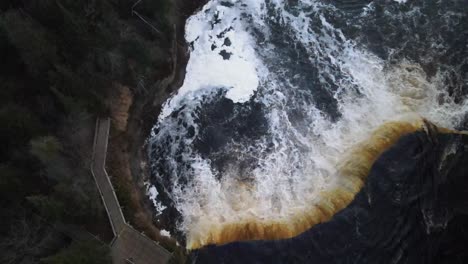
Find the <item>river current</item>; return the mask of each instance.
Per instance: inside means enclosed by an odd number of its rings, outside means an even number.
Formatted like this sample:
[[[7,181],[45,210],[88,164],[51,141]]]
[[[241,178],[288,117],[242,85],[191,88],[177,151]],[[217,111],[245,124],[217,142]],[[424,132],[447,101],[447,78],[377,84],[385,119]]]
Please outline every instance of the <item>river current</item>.
[[[236,241],[294,237],[316,224],[327,220],[336,211],[346,207],[366,180],[357,171],[363,163],[366,173],[379,154],[401,135],[421,128],[421,120],[426,119],[440,127],[463,130],[467,128],[468,100],[468,1],[405,0],[335,0],[211,0],[187,21],[185,38],[190,47],[190,57],[183,86],[165,103],[149,139],[152,176],[147,188],[158,216],[172,221],[166,228],[190,249]]]

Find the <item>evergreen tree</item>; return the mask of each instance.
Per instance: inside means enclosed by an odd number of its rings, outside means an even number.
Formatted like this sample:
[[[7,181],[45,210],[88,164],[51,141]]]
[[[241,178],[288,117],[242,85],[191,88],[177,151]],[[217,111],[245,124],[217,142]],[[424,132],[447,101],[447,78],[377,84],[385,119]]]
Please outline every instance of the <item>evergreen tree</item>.
[[[53,256],[46,258],[42,261],[45,264],[106,264],[111,264],[110,252],[109,248],[105,245],[100,244],[95,241],[86,241],[84,242],[77,242],[73,243],[67,248],[61,251],[57,254]]]

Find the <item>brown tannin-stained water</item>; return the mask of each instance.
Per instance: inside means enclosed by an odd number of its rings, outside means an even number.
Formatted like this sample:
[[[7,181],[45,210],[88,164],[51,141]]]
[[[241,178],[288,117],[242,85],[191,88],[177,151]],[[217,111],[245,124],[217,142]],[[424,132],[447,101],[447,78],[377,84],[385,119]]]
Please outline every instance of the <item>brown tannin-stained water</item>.
[[[417,169],[426,170],[414,158],[414,174],[408,176],[411,164],[410,160],[401,161],[414,148],[428,148],[435,153],[422,152],[418,157],[434,158],[441,164],[440,152],[452,143],[456,145],[454,154],[464,158],[464,136],[440,129],[433,135],[428,134],[426,118],[438,128],[466,130],[468,107],[467,95],[468,89],[468,2],[460,0],[447,2],[431,0],[386,1],[268,0],[224,1],[212,0],[188,20],[186,27],[186,41],[190,44],[191,52],[183,85],[165,104],[149,140],[152,174],[148,187],[149,194],[155,205],[157,215],[172,220],[172,225],[165,227],[189,249],[198,249],[210,245],[236,244],[200,250],[204,260],[213,263],[220,256],[227,257],[231,249],[240,254],[245,250],[254,254],[251,259],[253,263],[311,263],[311,259],[331,261],[317,248],[327,248],[332,238],[322,239],[315,233],[337,235],[320,224],[330,222],[342,231],[337,215],[363,205],[365,195],[369,198],[367,209],[378,194],[374,189],[369,189],[380,170],[384,176],[394,171],[409,181],[421,180],[420,189],[402,183],[391,188],[408,188],[404,195],[414,194],[431,205],[424,194],[429,182]],[[338,263],[362,256],[363,260],[356,263],[392,263],[392,258],[401,253],[400,259],[405,260],[408,248],[396,249],[393,243],[402,243],[411,234],[404,230],[406,220],[419,227],[416,220],[432,218],[425,213],[419,218],[413,215],[416,205],[398,206],[388,217],[407,217],[396,227],[390,224],[381,228],[400,228],[385,230],[396,241],[381,240],[368,243],[388,243],[390,256],[367,258],[356,245],[352,254],[344,248]],[[273,247],[290,257],[298,253],[297,259],[279,258],[261,259]],[[300,242],[305,251],[289,251],[281,245]],[[347,219],[343,226],[354,230],[367,227]],[[249,256],[244,256],[226,263],[249,263]],[[363,219],[372,222],[372,212],[368,211]],[[291,239],[273,244],[264,240]],[[418,239],[432,241],[421,233],[417,233]],[[375,169],[375,164],[397,167]],[[389,192],[380,196],[391,195],[392,189],[386,188],[378,190]],[[448,191],[449,183],[442,186],[438,190]],[[359,244],[363,249],[372,250],[372,246]],[[359,240],[355,235],[342,232],[350,238]],[[307,254],[306,243],[314,243]],[[440,139],[438,145],[432,142],[433,137]],[[313,234],[318,240],[303,237]],[[406,151],[401,141],[409,144]]]

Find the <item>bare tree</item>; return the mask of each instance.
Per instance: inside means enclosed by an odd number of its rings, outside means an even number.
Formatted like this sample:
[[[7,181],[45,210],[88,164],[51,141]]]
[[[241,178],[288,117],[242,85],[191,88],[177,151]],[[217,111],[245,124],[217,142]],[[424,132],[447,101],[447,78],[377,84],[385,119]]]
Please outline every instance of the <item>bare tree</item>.
[[[149,22],[141,15],[136,11],[133,9],[143,0],[137,0],[139,1],[135,2],[131,9],[131,11],[132,15],[136,15],[137,16],[145,23],[153,29],[158,35],[163,36],[162,32],[159,30]]]

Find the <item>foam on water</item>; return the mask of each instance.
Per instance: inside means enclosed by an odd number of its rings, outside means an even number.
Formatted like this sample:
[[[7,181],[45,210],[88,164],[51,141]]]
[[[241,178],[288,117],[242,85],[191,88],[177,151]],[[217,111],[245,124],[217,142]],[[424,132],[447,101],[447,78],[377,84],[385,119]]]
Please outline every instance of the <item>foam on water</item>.
[[[361,159],[355,150],[369,139],[376,128],[391,121],[398,121],[401,129],[393,133],[394,126],[386,126],[394,141],[396,135],[414,130],[422,117],[440,126],[453,128],[461,123],[468,113],[468,101],[455,102],[445,87],[446,72],[441,70],[429,78],[419,64],[403,59],[390,64],[348,38],[327,19],[326,12],[335,8],[318,2],[302,0],[295,8],[280,0],[241,2],[212,0],[197,14],[188,20],[186,40],[193,45],[184,85],[166,104],[150,139],[153,153],[153,173],[159,188],[168,195],[170,203],[182,216],[176,228],[186,236],[188,248],[195,248],[211,243],[223,243],[238,240],[289,237],[327,218],[348,203],[363,181],[360,175],[354,184],[353,172],[345,169]],[[195,147],[201,136],[202,109],[221,95],[237,103],[234,107],[247,107],[248,101],[261,104],[267,124],[267,133],[249,141],[230,139],[217,152],[203,155]],[[327,111],[329,104],[321,105],[318,92],[319,87],[336,106],[339,116],[333,118]],[[220,169],[209,157],[233,152],[236,158]],[[359,152],[372,161],[387,145],[380,144],[379,151]],[[282,46],[275,37],[279,34],[289,35],[291,42],[288,46]],[[247,170],[241,168],[240,161],[251,161]],[[219,53],[223,50],[231,54],[227,60]],[[150,192],[151,199],[156,200],[156,192]],[[308,77],[313,75],[315,83],[310,84]],[[303,52],[292,61],[295,52]],[[282,54],[289,47],[293,53]],[[226,37],[232,43],[226,47]],[[357,157],[352,163],[349,157]]]
[[[157,215],[162,214],[160,213],[166,209],[166,207],[161,202],[157,200],[158,192],[155,186],[150,186],[147,191],[147,196],[148,194],[149,198],[153,203],[154,209],[155,207],[156,213]]]
[[[162,229],[160,231],[160,235],[163,236],[167,237],[171,237],[171,235],[169,231]]]
[[[215,2],[210,2],[197,14],[189,18],[187,22],[186,41],[191,44],[192,49],[187,67],[187,73],[183,85],[164,107],[159,119],[164,118],[180,104],[181,98],[192,92],[202,89],[221,88],[229,89],[225,96],[235,102],[241,103],[247,101],[258,87],[263,67],[260,60],[256,56],[254,49],[254,41],[245,29],[245,25],[241,21],[241,12]]]

